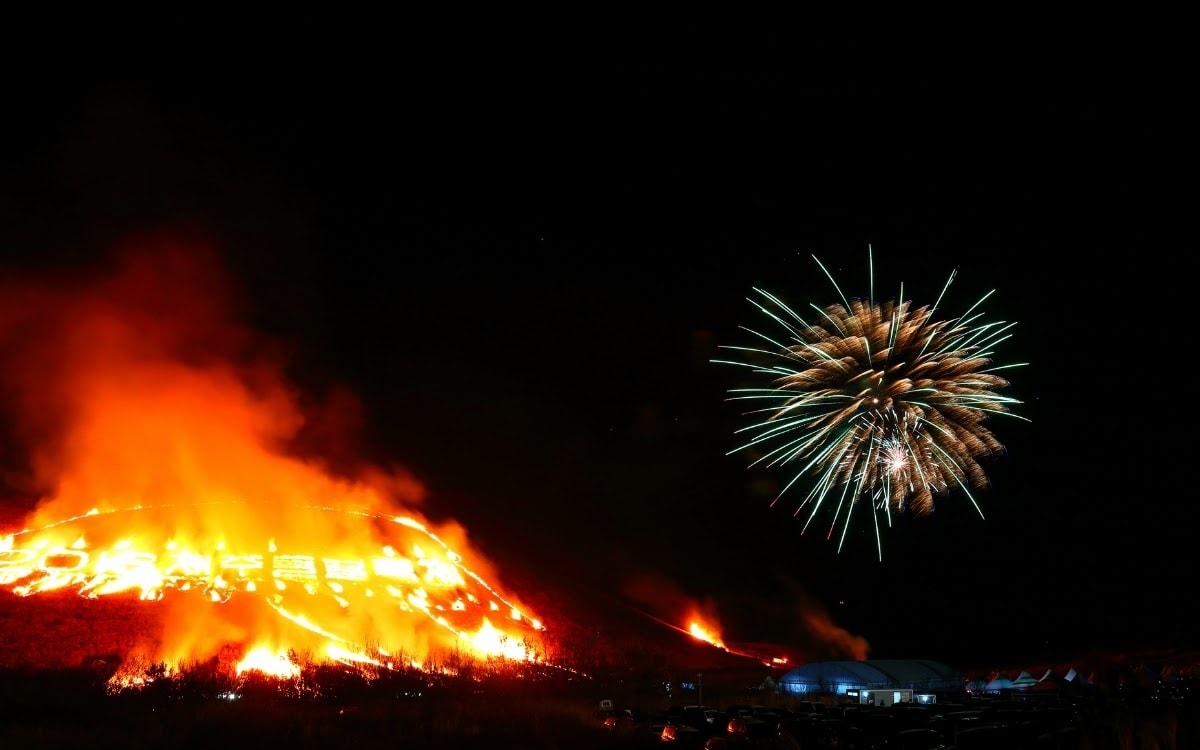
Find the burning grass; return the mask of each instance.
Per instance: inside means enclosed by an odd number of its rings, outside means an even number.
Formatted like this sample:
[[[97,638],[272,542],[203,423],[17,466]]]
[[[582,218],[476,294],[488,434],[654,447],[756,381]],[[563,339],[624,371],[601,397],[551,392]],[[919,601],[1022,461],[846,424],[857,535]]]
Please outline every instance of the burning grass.
[[[116,596],[103,599],[88,599],[67,591],[49,593],[38,597],[35,602],[0,589],[0,669],[11,671],[33,670],[48,671],[100,668],[120,662],[126,655],[141,652],[147,645],[155,642],[161,630],[160,611],[138,600],[137,596]]]
[[[393,665],[403,652],[408,662],[423,663],[430,652],[460,647],[481,655],[535,661],[545,658],[539,639],[543,626],[471,568],[442,538],[412,517],[357,513],[316,507],[285,509],[290,525],[323,530],[325,537],[309,532],[280,549],[274,537],[246,535],[243,528],[262,529],[261,510],[241,503],[199,506],[167,506],[89,513],[0,538],[0,587],[26,598],[68,591],[87,599],[134,596],[155,609],[161,628],[156,638],[143,637],[142,648],[158,659],[206,658],[229,641],[246,642],[259,664],[287,651],[319,651],[332,660],[372,661],[363,644],[375,643],[380,665]],[[233,542],[224,531],[197,536],[181,533],[181,525],[197,514],[243,534]]]
[[[252,670],[237,670],[245,652],[233,644],[207,660],[170,665],[139,656],[159,631],[154,607],[136,597],[84,598],[68,592],[53,592],[33,599],[0,594],[0,624],[6,637],[0,641],[0,747],[120,747],[131,749],[159,747],[257,747],[282,741],[293,747],[427,747],[474,747],[473,742],[536,730],[547,723],[561,728],[554,732],[592,732],[591,723],[582,720],[588,706],[586,681],[566,670],[500,658],[478,659],[462,652],[438,654],[426,670],[409,667],[387,670],[315,660],[304,654],[289,654],[298,668],[295,676],[283,679]]]

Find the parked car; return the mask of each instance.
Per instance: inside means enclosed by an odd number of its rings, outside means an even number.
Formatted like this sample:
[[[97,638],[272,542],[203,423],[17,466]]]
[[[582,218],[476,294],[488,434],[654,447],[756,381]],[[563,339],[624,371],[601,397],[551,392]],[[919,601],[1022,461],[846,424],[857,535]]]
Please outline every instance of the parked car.
[[[664,725],[660,734],[660,741],[665,744],[670,744],[676,747],[685,748],[695,748],[703,750],[709,738],[708,733],[687,724],[673,722],[669,722]]]
[[[637,721],[632,712],[627,709],[606,709],[601,712],[601,720],[603,727],[611,731],[628,731],[637,725]]]

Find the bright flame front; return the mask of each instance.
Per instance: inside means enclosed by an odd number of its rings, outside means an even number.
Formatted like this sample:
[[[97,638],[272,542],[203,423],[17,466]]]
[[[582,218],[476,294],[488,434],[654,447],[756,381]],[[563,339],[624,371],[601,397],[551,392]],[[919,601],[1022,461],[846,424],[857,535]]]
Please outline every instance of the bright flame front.
[[[87,514],[33,531],[20,531],[0,538],[0,586],[22,597],[67,588],[89,598],[117,595],[133,596],[164,609],[164,632],[153,656],[166,662],[205,658],[230,643],[240,644],[247,653],[238,668],[284,677],[293,675],[288,653],[306,653],[312,660],[379,663],[376,654],[393,654],[407,666],[425,664],[437,650],[527,661],[541,659],[542,625],[467,566],[460,555],[421,522],[406,516],[387,517],[312,507],[289,509],[280,528],[303,526],[321,532],[288,542],[246,531],[261,526],[260,510],[237,503],[203,508],[160,507]],[[205,536],[184,533],[182,520],[198,510],[209,522],[222,518],[230,530]]]

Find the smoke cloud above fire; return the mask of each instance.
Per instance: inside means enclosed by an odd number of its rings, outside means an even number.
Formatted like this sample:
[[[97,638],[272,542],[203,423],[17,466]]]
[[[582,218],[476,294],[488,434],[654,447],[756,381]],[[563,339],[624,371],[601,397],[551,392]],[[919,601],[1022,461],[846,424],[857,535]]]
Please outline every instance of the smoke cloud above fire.
[[[224,275],[217,252],[159,238],[117,251],[105,268],[5,283],[0,286],[0,347],[5,363],[0,375],[14,433],[28,452],[29,487],[41,496],[39,515],[68,516],[99,505],[238,500],[277,509],[292,503],[335,502],[377,511],[387,502],[415,505],[425,496],[422,484],[406,473],[359,466],[353,479],[334,476],[321,451],[337,454],[337,445],[357,439],[350,429],[360,421],[354,398],[341,389],[328,404],[302,407],[301,393],[287,380],[284,346],[255,334],[237,320],[238,291]],[[295,451],[302,446],[311,452],[300,458]]]
[[[357,399],[344,388],[332,387],[327,398],[315,400],[288,379],[288,347],[255,332],[239,321],[248,301],[228,277],[216,250],[162,236],[132,242],[112,254],[102,266],[0,280],[0,407],[6,437],[17,444],[6,451],[5,495],[34,499],[24,526],[34,530],[88,514],[112,514],[124,525],[115,532],[145,549],[160,550],[177,542],[215,544],[218,550],[294,553],[286,560],[368,561],[392,540],[397,525],[381,514],[402,514],[460,555],[468,548],[465,529],[450,520],[434,526],[413,512],[425,500],[425,487],[406,470],[357,461],[351,450],[364,419]],[[346,596],[331,596],[325,615],[339,623],[341,635],[397,645],[414,654],[427,654],[432,640],[426,619],[396,615],[396,609],[424,609],[430,620],[445,622],[417,588],[402,594],[394,585],[391,609],[369,604],[351,608]],[[172,657],[202,657],[220,648],[222,639],[246,640],[288,628],[285,622],[237,612],[237,604],[219,612],[189,606],[168,615],[163,648]],[[492,565],[478,553],[469,554],[469,570],[485,580],[493,575]],[[359,574],[342,571],[343,581],[359,581]],[[273,646],[292,647],[280,634]],[[497,622],[510,614],[502,607]]]

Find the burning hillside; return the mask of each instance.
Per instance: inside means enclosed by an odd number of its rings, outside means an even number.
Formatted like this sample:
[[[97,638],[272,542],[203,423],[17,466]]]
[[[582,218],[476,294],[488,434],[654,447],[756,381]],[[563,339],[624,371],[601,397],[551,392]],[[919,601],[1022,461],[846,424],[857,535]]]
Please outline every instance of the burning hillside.
[[[204,659],[233,642],[249,653],[276,655],[298,652],[332,660],[395,659],[418,665],[437,649],[526,660],[542,659],[541,623],[496,583],[494,567],[468,544],[466,532],[451,521],[434,526],[413,509],[424,497],[420,483],[404,472],[349,461],[334,467],[325,455],[345,455],[344,445],[314,450],[314,436],[329,437],[328,425],[354,421],[328,412],[345,406],[344,398],[322,408],[309,407],[288,379],[277,347],[241,326],[230,313],[234,296],[212,254],[166,241],[120,255],[111,272],[87,279],[29,279],[0,288],[0,396],[25,458],[20,490],[39,499],[20,529],[0,530],[0,587],[23,597],[70,589],[85,597],[134,596],[161,610],[162,628],[146,656],[167,662]]]
[[[149,648],[155,657],[172,663],[209,656],[230,643],[242,644],[250,652],[273,654],[302,651],[319,659],[376,661],[386,656],[417,666],[434,647],[525,660],[539,655],[533,638],[542,627],[465,565],[459,554],[412,517],[372,515],[315,507],[285,509],[286,521],[276,524],[285,536],[255,539],[251,530],[264,527],[251,504],[216,507],[167,506],[91,513],[42,528],[8,535],[0,552],[0,585],[23,597],[67,588],[89,598],[129,593],[144,601],[163,602],[168,613],[161,638]],[[197,514],[219,516],[231,531],[215,533],[208,542],[193,526]],[[324,554],[302,553],[306,544],[319,548]]]

